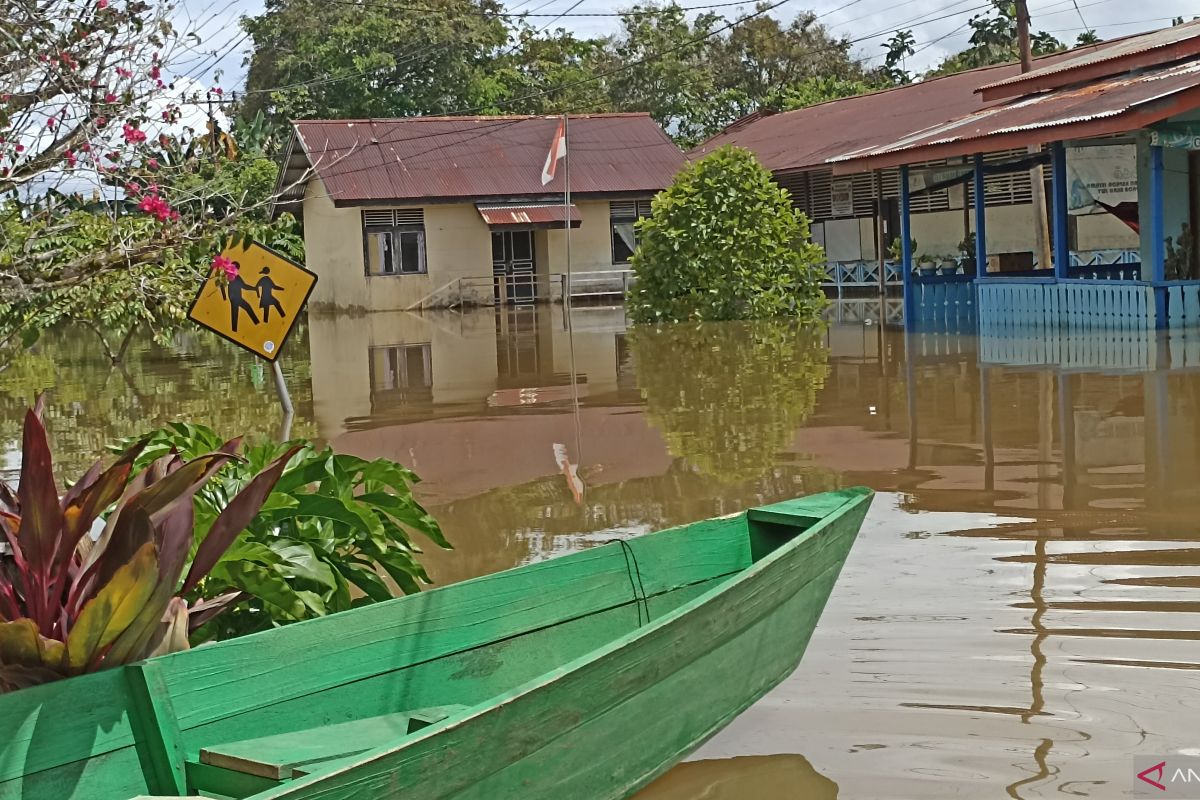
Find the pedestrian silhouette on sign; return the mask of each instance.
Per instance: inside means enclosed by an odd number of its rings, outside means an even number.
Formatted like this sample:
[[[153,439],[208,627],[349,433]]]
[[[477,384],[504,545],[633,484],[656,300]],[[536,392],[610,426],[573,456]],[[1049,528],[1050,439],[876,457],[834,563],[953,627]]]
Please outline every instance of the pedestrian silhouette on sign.
[[[262,312],[264,323],[268,322],[271,308],[275,308],[281,318],[286,316],[278,299],[273,293],[284,291],[269,277],[270,271],[269,267],[264,267],[260,273],[261,277],[254,288],[259,296],[259,306]]]
[[[257,291],[256,287],[252,287],[243,280],[240,273],[240,266],[239,262],[233,262],[238,272],[228,283],[228,287],[221,286],[221,292],[224,298],[230,303],[231,313],[231,331],[237,333],[240,312],[244,310],[254,324],[258,325],[259,321],[251,305],[243,296],[243,291]]]

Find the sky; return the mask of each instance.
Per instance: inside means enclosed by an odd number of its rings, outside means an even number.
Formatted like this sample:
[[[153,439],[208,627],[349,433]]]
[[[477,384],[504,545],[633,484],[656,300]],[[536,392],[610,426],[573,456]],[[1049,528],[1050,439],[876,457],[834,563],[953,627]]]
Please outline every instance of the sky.
[[[884,50],[879,46],[897,29],[912,29],[917,41],[917,53],[909,59],[908,70],[918,73],[938,64],[943,58],[964,48],[969,34],[968,20],[990,6],[987,0],[825,0],[789,0],[771,14],[785,20],[811,8],[834,34],[856,40],[851,54],[871,67],[881,63]],[[1047,31],[1070,45],[1086,27],[1094,29],[1101,38],[1109,39],[1168,26],[1176,15],[1189,19],[1200,14],[1200,0],[1147,0],[1137,3],[1126,0],[1029,0],[1034,29]],[[249,46],[235,21],[241,16],[261,12],[262,0],[184,0],[179,28],[200,30],[203,42],[187,68],[192,77],[205,78],[227,90],[241,88],[244,78],[243,61]],[[615,12],[633,6],[633,0],[505,0],[511,10],[553,15],[570,10],[574,14]],[[584,37],[614,33],[618,26],[615,18],[571,16],[556,20],[552,17],[530,18],[531,24],[566,28]],[[685,7],[703,5],[721,0],[678,0]],[[733,19],[738,7],[716,9]],[[745,4],[745,11],[753,10],[753,0]]]

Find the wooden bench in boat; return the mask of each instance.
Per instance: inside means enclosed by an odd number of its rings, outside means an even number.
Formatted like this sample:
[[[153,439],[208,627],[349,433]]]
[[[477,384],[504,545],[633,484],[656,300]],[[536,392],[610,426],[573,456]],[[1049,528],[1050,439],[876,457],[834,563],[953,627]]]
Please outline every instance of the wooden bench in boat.
[[[199,763],[224,770],[260,777],[273,781],[286,781],[329,766],[334,762],[394,743],[407,736],[465,710],[466,705],[452,705],[399,713],[388,714],[305,730],[233,742],[201,748],[199,752]],[[196,788],[218,790],[222,787],[198,784]]]

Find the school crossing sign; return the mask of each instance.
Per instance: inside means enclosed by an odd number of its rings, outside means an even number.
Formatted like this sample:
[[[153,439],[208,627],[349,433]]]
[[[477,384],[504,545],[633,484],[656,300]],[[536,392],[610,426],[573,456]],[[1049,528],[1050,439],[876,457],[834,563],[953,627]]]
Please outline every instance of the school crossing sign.
[[[272,362],[277,358],[316,282],[317,276],[300,265],[256,242],[246,241],[226,249],[221,255],[235,266],[236,274],[214,269],[202,285],[187,314],[191,320],[236,344]]]

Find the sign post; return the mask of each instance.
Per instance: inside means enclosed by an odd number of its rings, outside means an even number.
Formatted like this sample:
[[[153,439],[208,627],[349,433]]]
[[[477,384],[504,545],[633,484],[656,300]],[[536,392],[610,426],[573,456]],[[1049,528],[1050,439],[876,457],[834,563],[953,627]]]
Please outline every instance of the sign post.
[[[318,277],[303,266],[256,242],[245,241],[223,251],[221,256],[233,264],[237,271],[228,275],[215,268],[201,286],[187,314],[189,319],[271,363],[277,388],[286,418],[291,418],[292,404],[277,359],[316,283]]]

